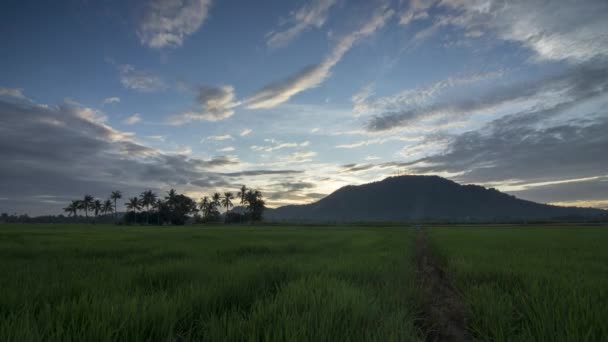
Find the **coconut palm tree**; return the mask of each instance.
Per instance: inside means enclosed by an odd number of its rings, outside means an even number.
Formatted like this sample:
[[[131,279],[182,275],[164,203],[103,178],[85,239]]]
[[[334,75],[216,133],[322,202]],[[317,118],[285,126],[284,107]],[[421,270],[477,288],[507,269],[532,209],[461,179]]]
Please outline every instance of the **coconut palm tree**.
[[[241,198],[240,199],[240,204],[243,205],[245,204],[245,201],[248,188],[244,185],[242,185],[242,186],[238,192],[237,193],[237,197]]]
[[[231,206],[232,208],[233,204],[231,200],[234,199],[234,195],[230,192],[225,192],[224,195],[223,199],[221,201],[222,206],[226,208],[226,214],[227,214],[230,208]]]
[[[209,207],[210,201],[208,196],[204,196],[199,204],[199,208],[202,213],[203,211],[203,217],[207,217],[209,213]]]
[[[80,206],[79,201],[75,200],[74,200],[66,207],[62,209],[67,213],[72,215],[72,217],[76,217],[79,206]]]
[[[81,207],[79,207],[85,211],[85,217],[89,218],[88,217],[88,213],[89,207],[90,209],[92,205],[94,200],[93,196],[89,195],[85,195],[83,199],[80,203]]]
[[[100,212],[102,211],[102,207],[103,205],[101,201],[97,199],[93,201],[91,205],[91,210],[95,211],[94,212],[94,216],[97,217],[99,213]]]
[[[116,190],[117,191],[112,191],[110,198],[114,201],[114,215],[115,219],[118,212],[117,209],[117,200],[122,198],[122,194],[120,191]]]
[[[161,225],[161,212],[163,208],[166,204],[165,203],[162,199],[158,198],[154,203],[152,207],[157,210],[157,221],[158,225]]]
[[[221,194],[218,192],[217,192],[212,195],[211,199],[215,207],[217,207],[221,205]]]
[[[115,210],[114,209],[111,199],[108,199],[104,201],[102,206],[102,210],[101,210],[103,214],[111,213]]]
[[[165,198],[167,201],[169,205],[173,205],[175,203],[177,195],[177,193],[175,189],[169,189],[171,190],[167,192],[167,196]]]
[[[152,206],[156,201],[157,196],[151,191],[153,190],[148,190],[143,192],[140,196],[140,201],[141,205],[146,207],[146,224],[149,224],[149,220],[150,206]]]
[[[132,197],[134,198],[130,198],[126,205],[128,211],[132,211],[134,214],[134,219],[135,217],[135,213],[139,210],[141,209],[141,205],[140,201],[138,197]]]

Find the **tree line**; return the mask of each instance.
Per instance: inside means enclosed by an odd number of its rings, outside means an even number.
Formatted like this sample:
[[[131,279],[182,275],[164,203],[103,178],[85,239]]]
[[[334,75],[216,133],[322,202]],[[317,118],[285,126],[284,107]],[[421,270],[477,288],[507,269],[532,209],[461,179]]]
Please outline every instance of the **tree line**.
[[[169,190],[164,197],[159,196],[151,190],[146,190],[138,196],[128,198],[124,204],[126,208],[126,213],[123,217],[122,223],[129,224],[170,224],[181,225],[190,220],[196,223],[219,222],[223,219],[219,209],[225,209],[224,222],[229,223],[262,221],[265,204],[262,193],[257,190],[249,189],[243,185],[235,195],[229,191],[222,194],[218,192],[204,197],[198,202],[183,194],[178,194],[175,189]],[[112,191],[108,199],[103,201],[86,194],[81,200],[73,200],[62,210],[75,219],[80,213],[84,213],[85,219],[89,218],[89,212],[95,219],[100,215],[112,215],[117,223],[118,201],[123,197],[121,191]],[[230,211],[234,206],[233,201],[237,201],[243,209],[241,212]]]

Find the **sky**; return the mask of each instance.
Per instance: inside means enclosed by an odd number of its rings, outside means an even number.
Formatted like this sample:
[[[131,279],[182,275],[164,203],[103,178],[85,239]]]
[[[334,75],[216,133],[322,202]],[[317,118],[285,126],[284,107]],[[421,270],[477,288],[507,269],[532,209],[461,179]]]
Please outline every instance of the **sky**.
[[[277,1],[195,0],[47,1],[7,0],[0,7],[0,213],[58,214],[69,201],[89,194],[105,200],[112,190],[121,190],[126,198],[150,189],[162,195],[172,187],[196,199],[217,191],[237,191],[242,184],[262,191],[269,207],[313,202],[345,185],[367,183],[395,175],[439,175],[461,183],[476,183],[541,203],[608,208],[608,2],[604,0],[501,1],[497,0],[323,0]]]

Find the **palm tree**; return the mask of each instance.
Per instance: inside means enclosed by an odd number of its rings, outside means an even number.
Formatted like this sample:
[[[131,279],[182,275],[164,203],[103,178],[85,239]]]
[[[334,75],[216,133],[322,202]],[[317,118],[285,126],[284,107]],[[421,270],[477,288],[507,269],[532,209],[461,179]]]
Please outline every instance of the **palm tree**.
[[[218,192],[217,192],[213,194],[211,199],[215,207],[220,206],[221,204],[221,194]]]
[[[128,211],[132,211],[134,213],[134,217],[135,217],[135,213],[140,209],[141,209],[141,205],[140,201],[138,197],[132,197],[134,198],[130,198],[126,205]]]
[[[85,195],[83,200],[80,202],[81,208],[82,209],[85,211],[85,217],[89,218],[88,217],[88,211],[92,204],[94,199],[93,196],[89,195]]]
[[[91,208],[94,212],[95,217],[97,217],[99,213],[102,209],[102,202],[99,200],[97,199],[93,201],[91,205]]]
[[[157,222],[160,227],[161,224],[161,220],[160,215],[161,217],[161,211],[165,203],[162,199],[160,199],[160,198],[156,200],[153,205],[153,208],[157,210]]]
[[[231,200],[234,199],[234,195],[230,192],[226,192],[225,191],[224,196],[221,202],[222,206],[224,206],[226,209],[226,214],[227,214],[231,206],[232,208],[233,204]]]
[[[156,194],[155,194],[150,190],[148,190],[143,192],[140,196],[142,206],[146,206],[146,224],[149,224],[149,219],[150,207],[152,204],[153,206],[156,201]]]
[[[208,208],[209,210],[209,207],[210,201],[208,196],[204,196],[199,204],[199,208],[203,213],[203,217],[206,217],[209,213]]]
[[[104,201],[102,207],[102,213],[107,214],[107,213],[111,213],[115,210],[114,209],[111,199],[108,199]]]
[[[63,208],[64,211],[69,214],[72,214],[72,217],[75,217],[79,208],[80,205],[78,200],[73,200],[67,207]]]
[[[238,192],[237,193],[237,197],[241,198],[240,199],[240,204],[243,205],[245,204],[245,201],[248,188],[244,185],[242,185],[242,186]]]
[[[177,193],[175,189],[169,189],[171,190],[167,192],[167,196],[165,198],[167,201],[169,205],[173,205],[175,202],[177,195]]]
[[[116,190],[117,191],[112,191],[110,198],[114,201],[114,215],[115,219],[118,212],[117,209],[117,200],[122,198],[122,194],[120,191]]]

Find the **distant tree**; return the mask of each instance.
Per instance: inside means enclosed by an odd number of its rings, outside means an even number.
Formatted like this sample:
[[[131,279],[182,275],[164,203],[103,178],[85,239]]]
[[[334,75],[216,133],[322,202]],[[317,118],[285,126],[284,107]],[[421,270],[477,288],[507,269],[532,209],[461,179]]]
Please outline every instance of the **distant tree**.
[[[157,196],[150,190],[148,190],[143,192],[140,196],[140,202],[142,206],[146,207],[146,224],[149,224],[149,220],[150,208],[156,201]]]
[[[209,208],[210,202],[209,198],[208,196],[204,196],[201,200],[198,205],[200,210],[202,213],[204,218],[208,216],[210,207]]]
[[[244,185],[242,185],[242,186],[238,192],[237,193],[237,197],[241,198],[240,199],[240,204],[243,205],[245,204],[245,200],[248,188]]]
[[[161,225],[161,214],[164,210],[166,206],[166,202],[159,198],[159,199],[156,200],[153,205],[153,209],[155,209],[156,210],[157,222],[158,225]]]
[[[175,196],[171,208],[171,213],[170,218],[172,224],[181,225],[185,223],[188,218],[188,216],[197,212],[197,205],[195,201],[184,195],[180,194]]]
[[[226,215],[228,214],[230,207],[234,206],[231,200],[234,199],[234,194],[233,196],[232,192],[225,192],[224,195],[223,199],[221,201],[221,205],[226,208]]]
[[[112,199],[108,199],[104,201],[102,207],[102,213],[105,214],[112,213],[114,210],[113,204],[111,200]]]
[[[245,197],[245,202],[248,214],[252,222],[258,221],[262,220],[263,216],[263,212],[265,209],[265,202],[262,195],[260,191],[254,190],[256,191],[248,190]]]
[[[171,189],[167,192],[167,196],[165,197],[165,201],[166,199],[168,205],[171,206],[174,204],[176,199],[177,193],[175,189]]]
[[[92,205],[94,200],[93,196],[89,195],[85,195],[83,199],[80,203],[81,207],[81,209],[85,211],[85,217],[89,218],[88,217],[88,212]]]
[[[94,216],[97,217],[98,215],[102,210],[103,205],[101,201],[97,199],[96,199],[92,202],[91,206],[91,210],[95,211],[94,212]]]
[[[122,198],[122,194],[121,191],[115,190],[117,191],[112,191],[110,198],[114,201],[114,217],[116,220],[116,216],[118,212],[117,207],[117,200]]]
[[[221,204],[221,194],[218,192],[216,192],[212,195],[211,199],[215,206],[215,207],[219,207]]]
[[[136,216],[136,212],[141,209],[141,205],[140,201],[138,197],[132,197],[134,198],[130,198],[128,202],[126,203],[127,211],[131,212],[135,221]]]
[[[80,205],[79,201],[75,200],[73,200],[67,207],[63,208],[64,211],[73,217],[76,217],[78,209],[79,209]]]

